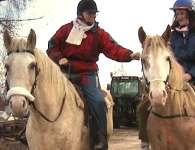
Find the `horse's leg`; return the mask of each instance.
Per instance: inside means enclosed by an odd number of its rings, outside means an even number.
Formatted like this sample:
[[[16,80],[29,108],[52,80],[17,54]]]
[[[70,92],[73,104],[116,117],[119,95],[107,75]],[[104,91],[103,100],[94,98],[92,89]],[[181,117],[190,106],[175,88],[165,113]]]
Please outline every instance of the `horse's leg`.
[[[148,108],[150,107],[150,103],[149,100],[145,99],[143,99],[138,106],[137,111],[138,116],[139,132],[139,138],[141,141],[141,148],[143,148],[143,150],[145,149],[147,150],[147,149],[149,146],[148,142],[149,143],[147,132],[147,120],[149,115],[149,111]]]

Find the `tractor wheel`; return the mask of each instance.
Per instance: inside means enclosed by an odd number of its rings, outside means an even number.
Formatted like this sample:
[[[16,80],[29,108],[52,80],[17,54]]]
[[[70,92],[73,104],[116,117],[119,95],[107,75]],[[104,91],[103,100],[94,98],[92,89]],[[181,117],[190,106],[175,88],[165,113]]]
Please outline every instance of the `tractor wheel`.
[[[115,105],[113,111],[113,124],[114,128],[120,128],[120,106],[119,105]]]

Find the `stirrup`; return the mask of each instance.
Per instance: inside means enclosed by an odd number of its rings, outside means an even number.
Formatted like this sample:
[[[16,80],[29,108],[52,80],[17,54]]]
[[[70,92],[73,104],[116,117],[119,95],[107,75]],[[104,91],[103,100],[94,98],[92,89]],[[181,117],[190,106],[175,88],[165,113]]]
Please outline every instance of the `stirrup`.
[[[102,144],[99,144],[94,146],[94,150],[107,150],[109,149]]]
[[[147,142],[141,142],[141,149],[139,150],[149,150],[149,143]]]
[[[105,141],[99,141],[99,142],[94,144],[94,150],[108,150],[108,141],[107,140]]]
[[[99,143],[94,145],[94,150],[102,150],[104,147],[103,143]]]

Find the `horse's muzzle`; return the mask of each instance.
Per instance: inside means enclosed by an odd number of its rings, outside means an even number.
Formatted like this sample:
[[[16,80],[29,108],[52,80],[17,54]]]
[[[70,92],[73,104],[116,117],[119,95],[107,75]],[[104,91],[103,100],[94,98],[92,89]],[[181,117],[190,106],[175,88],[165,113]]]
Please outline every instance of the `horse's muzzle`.
[[[14,95],[10,97],[9,102],[10,109],[11,109],[14,116],[18,117],[22,117],[26,116],[26,115],[28,111],[28,101],[25,96],[19,95]]]

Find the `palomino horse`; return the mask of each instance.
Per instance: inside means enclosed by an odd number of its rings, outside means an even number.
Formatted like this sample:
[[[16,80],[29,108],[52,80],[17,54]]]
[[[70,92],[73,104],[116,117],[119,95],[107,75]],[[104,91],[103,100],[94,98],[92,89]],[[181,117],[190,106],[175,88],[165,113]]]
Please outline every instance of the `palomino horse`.
[[[84,104],[81,98],[72,84],[61,71],[57,65],[50,60],[45,53],[35,48],[36,42],[36,33],[31,29],[27,39],[19,38],[13,39],[6,30],[4,33],[4,43],[8,53],[8,57],[5,61],[5,66],[7,70],[7,84],[8,88],[7,97],[9,101],[9,105],[15,115],[20,116],[30,109],[30,114],[26,128],[26,137],[30,150],[90,150],[89,145],[89,130],[86,126],[84,111]],[[113,128],[110,120],[108,123],[108,127]],[[111,128],[107,131],[112,131]],[[112,133],[108,133],[109,136]]]
[[[184,73],[182,68],[177,62],[173,55],[171,50],[169,46],[169,40],[171,33],[170,26],[166,26],[168,27],[162,35],[150,36],[146,35],[142,27],[140,27],[138,33],[140,41],[143,47],[142,56],[141,58],[143,75],[146,83],[147,93],[147,97],[150,101],[151,105],[151,108],[147,123],[147,132],[149,140],[152,150],[195,150],[195,94],[193,89],[190,84],[185,82],[183,78]]]

